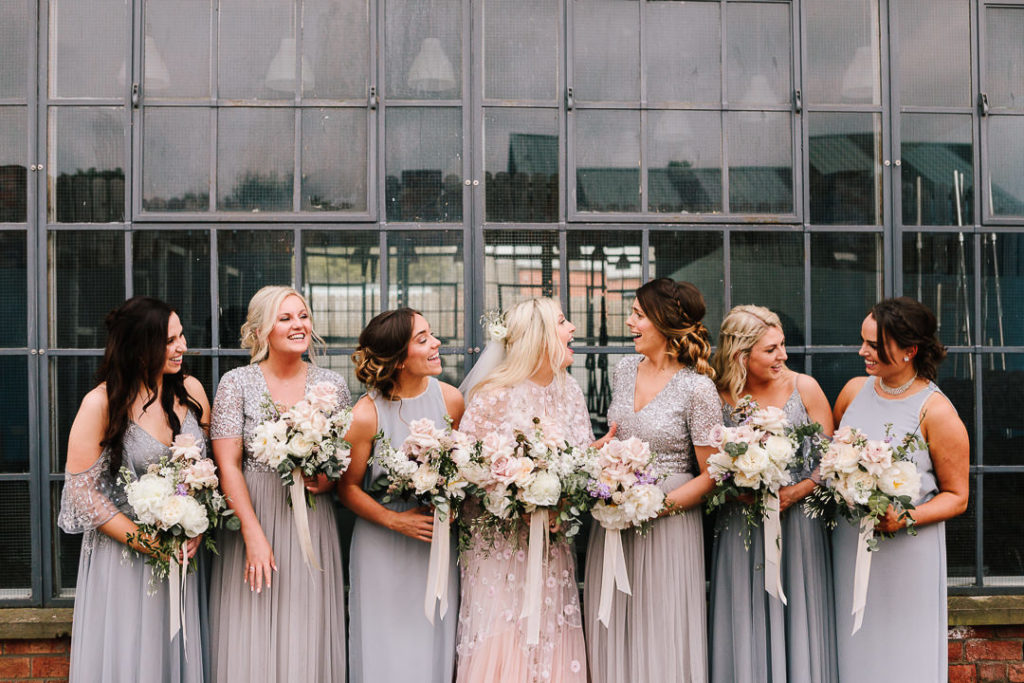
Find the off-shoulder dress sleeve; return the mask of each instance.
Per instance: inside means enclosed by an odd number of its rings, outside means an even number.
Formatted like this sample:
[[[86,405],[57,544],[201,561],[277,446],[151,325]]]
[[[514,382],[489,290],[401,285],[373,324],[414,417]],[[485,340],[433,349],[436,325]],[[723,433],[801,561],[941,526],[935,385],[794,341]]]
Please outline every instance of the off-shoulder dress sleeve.
[[[686,418],[692,444],[696,446],[711,446],[710,431],[716,426],[722,424],[722,410],[720,398],[713,382],[705,377],[701,377],[699,381],[695,383],[688,406]]]
[[[239,438],[243,436],[244,414],[244,393],[242,383],[237,381],[238,377],[234,370],[224,375],[219,384],[214,399],[212,410],[210,433],[211,440],[231,438]]]
[[[115,493],[115,482],[109,471],[109,456],[105,450],[92,466],[80,473],[66,473],[57,525],[65,532],[71,534],[83,533],[101,526],[118,514],[119,510],[112,500]]]

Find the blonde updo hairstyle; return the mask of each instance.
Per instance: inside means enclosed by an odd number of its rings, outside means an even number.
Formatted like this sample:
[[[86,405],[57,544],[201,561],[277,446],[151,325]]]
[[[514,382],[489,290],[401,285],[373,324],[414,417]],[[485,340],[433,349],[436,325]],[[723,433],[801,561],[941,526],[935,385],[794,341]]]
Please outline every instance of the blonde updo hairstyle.
[[[747,360],[752,349],[770,328],[776,328],[781,332],[783,328],[778,315],[765,307],[753,305],[742,305],[732,308],[721,324],[718,347],[711,362],[717,373],[716,385],[720,391],[726,393],[734,404],[740,400],[747,380]]]
[[[312,313],[305,297],[292,287],[279,285],[269,285],[258,290],[249,301],[246,322],[241,326],[241,347],[250,350],[250,363],[258,363],[266,359],[270,352],[269,336],[276,322],[279,310],[283,302],[290,296],[298,297],[308,313],[311,327],[311,343],[309,347],[309,356],[311,361],[315,361],[317,354],[317,347],[326,345],[324,341],[313,329]]]
[[[637,301],[646,316],[667,341],[669,354],[684,365],[712,379],[717,375],[709,362],[711,347],[709,332],[701,321],[706,313],[706,305],[700,292],[692,283],[663,278],[656,278],[638,288],[635,293]]]
[[[407,307],[382,312],[373,318],[360,333],[356,351],[351,355],[355,366],[355,377],[370,390],[379,393],[383,398],[392,399],[401,367],[406,358],[413,333],[414,318],[420,312]]]

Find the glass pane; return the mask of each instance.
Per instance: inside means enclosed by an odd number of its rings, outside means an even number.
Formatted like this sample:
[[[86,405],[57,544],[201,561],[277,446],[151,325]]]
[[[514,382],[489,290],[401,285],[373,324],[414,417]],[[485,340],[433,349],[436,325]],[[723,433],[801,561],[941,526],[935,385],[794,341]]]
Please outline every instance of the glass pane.
[[[781,320],[788,345],[804,345],[804,268],[805,258],[802,233],[763,232],[735,232],[731,234],[731,259],[730,266],[732,305],[754,304],[764,306],[777,313]],[[851,334],[858,336],[859,325]]]
[[[137,231],[133,233],[133,290],[135,294],[144,294],[164,300],[178,311],[188,345],[197,348],[208,348],[212,345],[210,320],[211,310],[209,232],[196,230],[180,231]]]
[[[1017,353],[995,353],[981,355],[982,372],[983,428],[982,435],[984,446],[984,466],[996,465],[1017,466],[1024,464],[1021,447],[1024,430],[1020,425],[1020,408],[1024,395],[1021,382],[1024,377],[1024,355]],[[960,415],[964,414],[964,409],[974,405],[972,395],[970,403],[963,406],[956,404]]]
[[[1024,556],[1021,552],[1020,540],[1024,534],[1024,499],[1019,495],[1024,482],[1024,473],[993,473],[985,475],[983,481],[985,501],[982,511],[984,534],[983,540],[984,580],[986,586],[1024,586]]]
[[[96,386],[95,375],[102,360],[101,356],[87,356],[83,357],[51,357],[49,366],[50,440],[49,466],[52,473],[63,473],[65,469],[69,433],[83,396]]]
[[[842,389],[851,378],[865,375],[864,362],[854,349],[843,353],[815,354],[811,357],[812,363],[811,375],[818,381],[831,405],[833,405]],[[855,345],[860,343],[859,328],[851,330],[847,343]],[[787,344],[791,342],[787,333]]]
[[[639,112],[582,110],[576,113],[575,141],[576,183],[576,206],[578,211],[635,212],[640,210],[640,149]]]
[[[723,234],[719,232],[677,231],[651,231],[649,238],[649,270],[651,278],[664,277],[693,283],[703,294],[707,309],[704,320],[714,343],[725,309],[723,246]]]
[[[947,586],[976,586],[977,512],[977,475],[970,475],[968,506],[964,513],[945,522],[947,577]]]
[[[559,49],[561,30],[560,4],[544,0],[485,0],[483,9],[484,17],[484,97],[488,99],[550,101],[558,97]]]
[[[130,38],[129,24],[132,4],[127,0],[97,0],[87,3],[76,0],[50,0],[49,47],[50,51],[49,90],[51,97],[72,98],[124,98],[127,92],[129,78],[124,56],[128,53]]]
[[[570,3],[574,13],[574,37],[573,74],[574,96],[581,100],[592,101],[637,101],[640,96],[640,78],[639,9],[642,3],[620,0],[588,0]]]
[[[861,323],[873,304],[882,298],[883,285],[882,238],[880,234],[862,233],[830,232],[811,234],[811,340],[814,345],[837,345],[854,344],[858,338]]]
[[[721,29],[720,4],[713,2],[654,2],[646,4],[644,50],[648,100],[654,102],[670,102],[720,104],[721,100]]]
[[[302,234],[302,270],[304,283],[303,290],[310,305],[317,332],[332,347],[342,346],[355,347],[360,330],[381,310],[379,273],[380,259],[379,236],[376,232],[308,231]]]
[[[50,345],[62,348],[103,348],[106,342],[105,315],[125,300],[124,271],[124,234],[120,231],[91,232],[83,231],[62,231],[49,234],[49,287],[52,297],[49,311],[50,331]]]
[[[1024,71],[1021,67],[1024,62],[1024,13],[1021,8],[988,7],[985,14],[986,22],[985,42],[986,46],[985,77],[986,81],[984,89],[988,95],[990,105],[997,107],[1024,108]]]
[[[388,0],[384,3],[385,21],[385,52],[386,94],[391,97],[422,99],[446,99],[459,98],[461,94],[462,70],[461,38],[462,32],[461,0]]]
[[[27,72],[29,35],[35,30],[35,16],[29,14],[29,7],[35,4],[18,0],[0,3],[0,98],[26,98],[28,90],[28,84],[33,76]]]
[[[144,112],[142,178],[142,207],[148,211],[177,211],[204,212],[209,210],[210,160],[210,110],[203,108],[161,108],[147,107]]]
[[[291,211],[293,206],[294,142],[295,113],[288,109],[223,108],[218,111],[217,164],[218,208],[225,211]]]
[[[805,34],[807,42],[808,58],[804,72],[807,101],[814,104],[881,104],[878,0],[847,0],[841,3],[830,0],[810,0],[805,3],[807,28]]]
[[[143,95],[147,97],[197,98],[208,97],[210,93],[211,2],[207,0],[147,0],[144,7],[145,18]]]
[[[973,167],[972,123],[970,115],[904,114],[901,118],[901,146],[902,168],[901,177],[903,225],[970,225],[973,221],[974,188]]]
[[[27,133],[27,108],[20,106],[0,107],[0,222],[25,222],[27,218]],[[0,41],[4,29],[0,26]],[[0,66],[0,74],[4,68]]]
[[[302,109],[302,211],[354,211],[365,212],[367,208],[367,132],[366,111],[362,109]]]
[[[975,358],[972,354],[954,351],[949,353],[939,368],[936,383],[953,405],[968,431],[972,455],[972,464],[978,464],[977,452],[978,436],[975,427],[975,408],[976,402],[975,391],[977,378],[974,363]],[[998,361],[991,357],[983,357],[984,392],[988,392],[998,386],[991,383],[1002,378],[998,372]],[[992,464],[989,455],[988,446],[986,446],[985,464]],[[986,402],[985,409],[995,408]],[[994,373],[991,364],[994,360],[996,364]]]
[[[554,232],[517,230],[513,231],[484,231],[485,248],[485,294],[484,309],[505,311],[524,298],[544,296],[558,298],[560,290],[560,258],[558,234]]]
[[[75,591],[82,538],[82,534],[67,534],[57,526],[56,521],[59,515],[61,495],[64,484],[63,480],[50,483],[50,516],[51,532],[54,543],[55,560],[53,564],[55,595],[59,597],[74,597]]]
[[[882,219],[881,115],[869,113],[827,113],[811,112],[807,115],[809,134],[809,172],[810,214],[811,222],[817,224],[846,224],[881,225]]]
[[[126,165],[125,136],[126,121],[124,109],[115,107],[63,107],[50,109],[51,137],[49,144],[49,185],[50,189],[49,220],[59,222],[119,222],[124,220],[125,177],[124,169]]]
[[[490,222],[554,222],[558,220],[559,157],[559,135],[558,112],[553,109],[508,109],[486,108],[484,118],[485,160],[485,192],[486,220]]]
[[[32,507],[28,481],[5,481],[0,483],[0,548],[4,548],[4,571],[0,573],[0,598],[23,598],[31,596],[32,573],[32,527],[30,520]]]
[[[391,221],[456,222],[462,220],[463,168],[461,120],[461,110],[457,108],[395,108],[389,110],[386,119],[386,176],[387,219]]]
[[[791,114],[779,112],[736,112],[727,114],[730,210],[734,213],[793,213]]]
[[[388,234],[389,309],[408,306],[420,311],[430,324],[433,334],[447,347],[465,344],[464,320],[466,311],[459,308],[465,304],[463,232],[454,231],[394,232]]]
[[[1024,117],[999,116],[988,119],[988,139],[990,182],[987,200],[990,213],[995,216],[1024,216]]]
[[[26,233],[20,232],[0,232],[0,307],[4,312],[4,325],[0,327],[0,347],[23,347],[27,345],[27,282]]]
[[[642,258],[641,233],[632,231],[611,230],[598,232],[567,232],[569,299],[568,316],[576,326],[575,338],[577,342],[590,346],[599,346],[632,344],[632,335],[628,333],[625,323],[630,314],[635,289],[642,284]]]
[[[220,309],[220,347],[239,348],[240,330],[247,314],[249,299],[262,287],[268,285],[291,285],[294,281],[293,267],[294,261],[294,235],[291,231],[232,230],[217,232]]]
[[[891,43],[898,54],[901,104],[923,106],[971,106],[971,72],[972,66],[969,0],[904,0],[896,4],[898,20],[898,32],[891,36]]]
[[[4,390],[0,395],[0,472],[28,472],[29,468],[28,370],[27,356],[0,356],[0,377],[3,377]]]
[[[727,7],[727,52],[728,100],[733,104],[754,105],[785,104],[792,102],[792,76],[791,71],[792,35],[789,4],[753,3],[729,3]]]
[[[351,395],[355,399],[366,392],[366,387],[355,378],[355,368],[349,353],[330,355],[318,359],[318,365],[338,373],[344,377]],[[452,364],[453,355],[442,355],[442,376],[451,369],[445,365]],[[320,318],[316,318],[317,330],[321,329]]]
[[[219,0],[218,81],[219,97],[235,99],[293,99],[296,94],[296,2],[291,0]],[[308,90],[315,84],[316,76],[307,59],[302,59],[303,90]]]
[[[576,353],[569,371],[583,390],[595,434],[600,435],[607,433],[607,410],[611,400],[611,381],[612,373],[619,361],[627,356],[620,354],[594,353]],[[579,322],[571,320],[579,328]]]
[[[367,96],[367,83],[369,75],[369,12],[366,0],[303,0],[302,36],[303,40],[303,69],[310,75],[303,94],[306,98],[363,99]]]
[[[982,260],[982,310],[984,318],[982,345],[996,346],[1013,345],[1024,345],[1024,235],[1017,233],[986,233],[981,236]]]
[[[903,293],[920,301],[933,310],[937,316],[940,340],[948,346],[970,345],[975,338],[977,322],[974,310],[975,279],[974,274],[974,242],[970,235],[946,233],[905,233],[903,237]]]
[[[721,117],[718,112],[688,111],[650,111],[648,115],[647,165],[649,195],[648,207],[651,212],[720,213],[722,209],[722,156]]]

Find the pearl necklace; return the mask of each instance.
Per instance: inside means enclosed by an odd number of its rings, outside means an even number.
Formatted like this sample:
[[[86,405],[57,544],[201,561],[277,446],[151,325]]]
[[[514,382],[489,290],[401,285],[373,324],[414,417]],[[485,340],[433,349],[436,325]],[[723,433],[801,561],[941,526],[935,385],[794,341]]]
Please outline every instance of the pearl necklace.
[[[906,382],[896,387],[890,387],[881,379],[879,379],[879,387],[883,393],[894,396],[903,394],[909,389],[918,376],[916,371],[913,376]]]

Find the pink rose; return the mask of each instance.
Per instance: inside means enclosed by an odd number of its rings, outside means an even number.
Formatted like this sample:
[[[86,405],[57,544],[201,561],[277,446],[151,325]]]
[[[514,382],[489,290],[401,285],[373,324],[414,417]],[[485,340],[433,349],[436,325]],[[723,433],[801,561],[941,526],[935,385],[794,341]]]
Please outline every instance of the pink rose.
[[[216,467],[213,461],[209,459],[200,459],[188,468],[184,470],[184,482],[194,491],[206,488],[216,488],[219,482],[216,472]]]
[[[190,460],[195,461],[202,458],[202,451],[193,434],[180,433],[173,440],[171,447],[172,459],[177,460]]]
[[[410,433],[403,443],[401,449],[404,453],[422,463],[427,460],[425,454],[440,447],[440,435],[433,422],[427,417],[411,422],[409,426]]]
[[[874,476],[878,477],[892,465],[892,452],[890,446],[883,441],[868,440],[865,445],[861,456],[862,464],[867,471]]]
[[[333,409],[338,403],[338,393],[337,388],[333,383],[327,382],[319,382],[312,386],[306,396],[306,399],[312,407],[318,410],[329,411]]]

